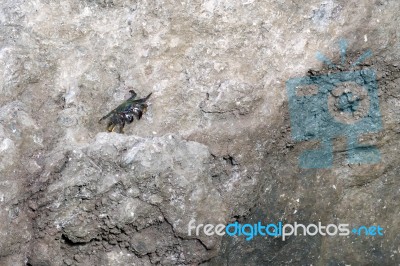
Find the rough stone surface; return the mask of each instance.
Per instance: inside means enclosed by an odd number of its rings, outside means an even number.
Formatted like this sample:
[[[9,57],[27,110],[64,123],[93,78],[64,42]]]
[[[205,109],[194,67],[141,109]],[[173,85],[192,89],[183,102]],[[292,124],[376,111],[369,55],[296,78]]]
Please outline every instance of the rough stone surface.
[[[400,263],[400,179],[399,146],[400,134],[400,63],[399,0],[357,1],[353,0],[201,1],[71,0],[48,1],[44,0],[2,0],[0,15],[0,265],[312,265],[396,265]],[[348,165],[345,160],[347,148],[343,139],[334,140],[334,167],[327,169],[303,169],[298,166],[299,153],[316,146],[316,142],[294,142],[291,137],[285,82],[291,78],[332,71],[314,57],[319,50],[334,62],[340,62],[339,39],[348,40],[347,67],[369,48],[374,54],[355,69],[370,68],[376,70],[383,127],[380,133],[362,136],[361,142],[375,144],[381,152],[382,162],[369,165]],[[248,242],[242,237],[188,235],[187,226],[192,219],[199,223],[224,224],[232,222],[283,221],[289,223],[350,223],[356,225],[380,225],[386,229],[384,237],[291,237],[286,240],[257,237]],[[105,133],[105,125],[96,122],[130,95],[127,87],[133,87],[140,97],[153,92],[148,110],[141,120],[125,127],[126,134]]]

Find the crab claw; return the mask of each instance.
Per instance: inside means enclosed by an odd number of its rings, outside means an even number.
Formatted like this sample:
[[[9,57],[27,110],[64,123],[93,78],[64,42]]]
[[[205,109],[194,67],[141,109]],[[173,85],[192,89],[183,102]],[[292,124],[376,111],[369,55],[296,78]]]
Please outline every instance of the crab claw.
[[[137,93],[132,89],[128,91],[131,93],[131,97],[129,98],[134,99],[137,95]]]

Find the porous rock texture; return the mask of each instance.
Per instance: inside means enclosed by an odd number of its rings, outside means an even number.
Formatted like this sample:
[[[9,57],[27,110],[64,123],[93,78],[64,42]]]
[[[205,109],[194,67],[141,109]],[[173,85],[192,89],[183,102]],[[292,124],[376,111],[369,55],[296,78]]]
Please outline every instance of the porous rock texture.
[[[0,16],[0,265],[343,265],[396,265],[400,263],[400,161],[399,156],[400,122],[400,43],[399,20],[400,2],[396,0],[357,1],[353,0],[239,0],[175,1],[153,0],[1,0]],[[350,165],[345,162],[346,146],[340,138],[335,141],[334,165],[327,169],[301,169],[298,163],[299,153],[314,146],[316,142],[293,142],[290,133],[290,123],[285,83],[290,78],[332,71],[314,57],[319,50],[334,62],[340,62],[338,41],[342,39],[348,42],[347,67],[369,48],[374,54],[355,69],[366,67],[376,70],[383,127],[381,133],[365,135],[365,140],[377,146],[383,157],[378,164]],[[187,226],[192,219],[199,223],[224,224],[236,221],[247,223],[283,221],[287,223],[348,223],[356,225],[381,225],[385,230],[384,236],[314,237],[296,236],[288,239],[256,237],[248,242],[242,237],[189,235]],[[153,91],[148,110],[141,120],[125,127],[125,134],[105,133],[105,124],[97,124],[99,119],[129,96],[130,86],[142,97]]]

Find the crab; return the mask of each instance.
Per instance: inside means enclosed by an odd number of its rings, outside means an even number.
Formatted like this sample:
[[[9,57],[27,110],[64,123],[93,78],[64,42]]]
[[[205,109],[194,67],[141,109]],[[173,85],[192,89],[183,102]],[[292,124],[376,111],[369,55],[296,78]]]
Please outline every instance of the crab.
[[[109,118],[107,127],[107,131],[112,132],[113,133],[118,124],[118,133],[124,133],[123,130],[126,123],[130,124],[135,119],[140,120],[142,116],[147,110],[148,105],[146,103],[152,93],[144,98],[134,100],[137,95],[134,90],[129,90],[131,97],[117,107],[99,120],[99,123],[108,118]]]

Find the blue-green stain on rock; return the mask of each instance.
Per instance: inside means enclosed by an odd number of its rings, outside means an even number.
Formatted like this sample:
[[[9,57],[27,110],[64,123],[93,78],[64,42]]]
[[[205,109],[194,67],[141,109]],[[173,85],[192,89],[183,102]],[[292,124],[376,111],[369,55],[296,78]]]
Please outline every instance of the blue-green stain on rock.
[[[352,98],[354,98],[353,93],[349,92],[345,93],[343,93],[343,94],[339,96],[339,110],[351,113],[356,111],[359,105],[360,98],[359,100],[359,98],[355,96],[355,99]]]
[[[357,163],[368,164],[380,162],[380,152],[373,146],[367,146],[358,144],[358,137],[363,134],[370,133],[376,133],[382,129],[382,123],[379,108],[378,90],[375,71],[371,69],[362,69],[362,70],[342,72],[316,76],[308,76],[289,79],[286,83],[286,88],[288,96],[292,138],[297,141],[320,140],[319,149],[313,150],[306,150],[300,155],[299,164],[301,168],[328,168],[332,166],[333,160],[333,150],[332,139],[339,137],[347,137],[347,161],[351,164]],[[360,100],[366,101],[365,109],[361,114],[361,116],[349,122],[343,122],[335,116],[335,112],[349,114],[354,113],[361,108]],[[335,89],[345,84],[351,83],[365,93],[365,99],[351,91],[344,90],[340,91]],[[315,92],[311,94],[301,94],[297,91],[302,88],[312,87],[316,88]],[[332,111],[328,103],[329,98],[336,99],[334,105],[337,111]],[[343,52],[345,46],[341,42],[341,56],[344,57]],[[333,96],[335,90],[341,92],[340,95]]]

